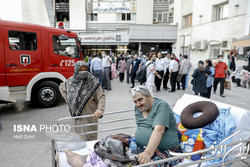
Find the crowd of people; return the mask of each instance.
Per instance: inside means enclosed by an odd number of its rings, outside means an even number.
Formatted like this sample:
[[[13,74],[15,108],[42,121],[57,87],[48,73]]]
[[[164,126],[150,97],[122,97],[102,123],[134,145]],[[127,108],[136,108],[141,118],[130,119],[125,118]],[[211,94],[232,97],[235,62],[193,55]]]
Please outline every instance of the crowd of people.
[[[144,67],[147,69],[146,76],[147,80],[142,84],[147,86],[152,96],[154,97],[154,89],[157,93],[162,90],[169,90],[168,92],[172,93],[179,89],[185,90],[188,84],[190,68],[192,67],[187,55],[180,54],[178,58],[174,53],[164,55],[160,52],[156,53],[152,52],[142,55],[142,51],[137,54],[130,54],[132,55],[122,54],[112,56],[103,51],[100,56],[93,55],[90,57],[85,58],[85,62],[88,63],[89,70],[100,82],[103,90],[111,91],[111,80],[119,77],[120,82],[122,82],[126,79],[127,84],[131,84],[131,88],[135,88],[135,82],[137,79],[136,72]],[[215,95],[220,82],[220,96],[225,98],[224,91],[225,81],[232,79],[232,81],[237,83],[238,87],[247,87],[247,83],[250,84],[249,69],[241,67],[236,68],[237,50],[231,50],[227,57],[228,63],[223,62],[223,56],[219,55],[217,60],[215,60],[213,64],[211,59],[207,59],[204,61],[200,60],[197,67],[192,75],[192,81],[194,94],[209,98],[211,97],[212,88]],[[168,82],[170,83],[170,87],[168,87]]]
[[[154,95],[153,91],[156,86],[156,92],[161,91],[161,87],[165,90],[171,89],[168,92],[175,92],[176,86],[179,91],[181,82],[183,91],[187,88],[188,80],[188,74],[192,66],[186,55],[182,56],[181,53],[179,59],[173,54],[162,55],[161,51],[158,53],[152,52],[144,55],[140,54],[130,54],[132,55],[121,54],[117,56],[112,56],[108,55],[104,50],[101,55],[93,55],[90,57],[86,57],[84,61],[88,64],[89,70],[99,81],[104,91],[106,90],[109,91],[111,90],[111,85],[110,80],[117,78],[118,76],[121,83],[126,78],[127,85],[131,83],[131,88],[135,87],[135,80],[137,80],[136,72],[145,66],[147,66],[147,80],[143,84],[147,86],[151,93],[153,97]],[[171,88],[168,87],[168,81],[170,81]]]

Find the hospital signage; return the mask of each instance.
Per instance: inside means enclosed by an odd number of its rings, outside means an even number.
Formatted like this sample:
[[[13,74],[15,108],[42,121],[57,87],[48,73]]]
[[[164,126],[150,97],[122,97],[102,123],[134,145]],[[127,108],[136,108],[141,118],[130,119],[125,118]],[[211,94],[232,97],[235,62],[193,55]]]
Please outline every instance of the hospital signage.
[[[128,41],[128,34],[126,33],[122,34],[122,33],[118,34],[104,34],[88,35],[81,35],[79,36],[81,40],[81,42],[86,43],[110,43],[110,42],[114,43],[119,42],[128,43],[129,39]]]
[[[131,13],[131,9],[130,2],[93,2],[93,13]]]

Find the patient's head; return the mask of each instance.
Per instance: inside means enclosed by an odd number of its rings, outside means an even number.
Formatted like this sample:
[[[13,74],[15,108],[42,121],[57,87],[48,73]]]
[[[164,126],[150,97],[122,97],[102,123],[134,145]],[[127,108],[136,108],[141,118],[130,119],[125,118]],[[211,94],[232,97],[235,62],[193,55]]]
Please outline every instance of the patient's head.
[[[145,86],[138,86],[136,87],[131,90],[131,94],[136,107],[137,108],[142,112],[148,112],[151,107],[153,103],[153,98],[150,93],[147,87]]]

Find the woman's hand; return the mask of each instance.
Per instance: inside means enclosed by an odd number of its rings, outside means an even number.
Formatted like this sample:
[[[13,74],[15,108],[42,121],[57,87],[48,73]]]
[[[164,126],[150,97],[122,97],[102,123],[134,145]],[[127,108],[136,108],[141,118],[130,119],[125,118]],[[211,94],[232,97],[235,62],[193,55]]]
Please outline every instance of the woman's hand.
[[[150,154],[145,151],[137,155],[138,161],[141,165],[142,164],[150,162],[151,156],[150,158]]]
[[[97,110],[96,111],[94,114],[94,115],[93,119],[100,118],[103,116],[101,111]]]

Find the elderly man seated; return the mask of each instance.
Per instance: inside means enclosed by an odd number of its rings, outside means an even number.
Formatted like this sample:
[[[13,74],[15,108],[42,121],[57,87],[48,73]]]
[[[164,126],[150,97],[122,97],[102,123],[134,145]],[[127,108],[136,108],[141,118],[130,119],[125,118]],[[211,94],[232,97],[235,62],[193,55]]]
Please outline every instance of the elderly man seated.
[[[132,97],[135,104],[135,115],[137,126],[136,132],[135,134],[135,138],[137,145],[142,147],[146,146],[145,150],[142,153],[138,154],[138,160],[141,164],[149,162],[155,153],[156,149],[166,150],[172,150],[179,147],[179,141],[176,121],[172,110],[166,102],[157,98],[153,98],[150,93],[146,86],[138,86],[131,90]]]

